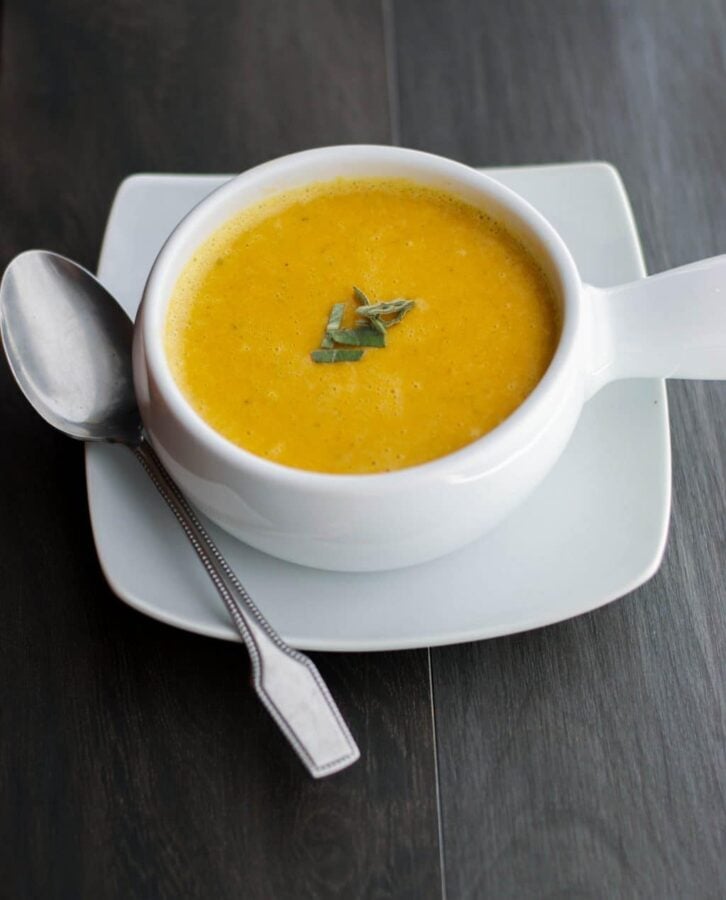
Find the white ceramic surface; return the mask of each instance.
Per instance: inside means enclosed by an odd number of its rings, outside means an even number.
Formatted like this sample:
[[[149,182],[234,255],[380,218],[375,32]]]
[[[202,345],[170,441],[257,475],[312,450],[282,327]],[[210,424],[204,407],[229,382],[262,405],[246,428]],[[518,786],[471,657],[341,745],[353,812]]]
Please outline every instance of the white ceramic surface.
[[[214,538],[267,615],[291,643],[308,649],[361,650],[415,647],[492,637],[547,624],[590,610],[638,586],[655,572],[663,552],[669,512],[670,464],[666,401],[662,381],[642,380],[611,384],[586,405],[569,446],[544,482],[505,522],[474,544],[431,563],[397,571],[358,575],[318,571],[282,562],[247,547],[212,525]],[[213,593],[170,516],[130,454],[119,448],[89,445],[87,452],[89,499],[94,533],[101,563],[114,590],[130,604],[159,619],[204,634],[236,640]],[[491,175],[513,187],[540,209],[564,237],[585,279],[598,286],[623,282],[644,274],[635,229],[621,183],[611,166],[596,163],[493,171]],[[186,211],[226,179],[209,176],[135,176],[121,186],[110,217],[99,269],[100,277],[131,314],[135,313],[148,269],[167,234]]]
[[[464,546],[500,523],[546,476],[569,441],[586,399],[610,381],[635,376],[726,377],[726,306],[718,295],[720,285],[726,286],[726,256],[619,288],[591,290],[581,279],[568,248],[552,225],[531,204],[500,182],[459,163],[419,151],[395,147],[354,145],[310,150],[283,157],[240,174],[202,202],[176,227],[154,263],[142,300],[134,339],[134,377],[140,409],[150,440],[180,487],[203,513],[247,544],[291,562],[340,571],[374,571],[423,563]],[[237,212],[273,194],[332,177],[403,177],[440,189],[482,208],[519,237],[541,263],[562,309],[562,329],[555,355],[542,379],[524,402],[497,428],[458,451],[414,467],[378,475],[330,475],[297,470],[255,456],[222,437],[193,410],[171,375],[163,339],[168,304],[180,272],[199,245]]]
[[[423,562],[457,549],[487,531],[514,509],[551,468],[569,439],[582,406],[585,382],[583,323],[580,300],[581,281],[573,260],[560,236],[537,210],[507,187],[469,167],[434,155],[395,147],[359,145],[313,149],[275,160],[239,175],[201,203],[175,229],[156,260],[145,288],[134,337],[134,380],[141,413],[149,439],[176,482],[203,514],[249,545],[286,560],[319,568],[347,571],[384,570]],[[168,304],[179,275],[200,244],[239,211],[278,192],[337,177],[407,178],[446,191],[485,210],[516,234],[541,262],[563,310],[562,332],[553,360],[533,392],[499,427],[460,450],[421,465],[388,473],[368,475],[331,475],[293,469],[255,456],[222,437],[193,410],[171,375],[163,339]]]

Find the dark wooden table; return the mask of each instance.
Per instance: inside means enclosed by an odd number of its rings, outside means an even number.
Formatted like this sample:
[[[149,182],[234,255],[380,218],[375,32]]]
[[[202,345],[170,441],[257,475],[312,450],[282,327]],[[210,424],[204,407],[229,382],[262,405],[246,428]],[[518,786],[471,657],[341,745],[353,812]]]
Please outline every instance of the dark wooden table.
[[[0,373],[0,592],[0,896],[9,898],[586,897],[713,898],[726,896],[726,390],[722,384],[670,384],[675,498],[668,549],[659,574],[639,591],[592,614],[535,632],[478,644],[398,653],[316,657],[362,745],[359,765],[320,784],[309,781],[247,688],[249,669],[242,648],[186,634],[142,617],[112,596],[95,560],[86,507],[82,449],[46,428],[15,391],[3,363]],[[121,178],[134,171],[231,172],[296,149],[339,142],[389,142],[423,148],[480,166],[605,158],[619,167],[631,196],[651,271],[726,251],[726,0],[495,0],[382,0],[180,0],[176,3],[145,0],[7,0],[2,11],[0,87],[0,265],[31,245],[52,248],[94,268],[110,200]]]

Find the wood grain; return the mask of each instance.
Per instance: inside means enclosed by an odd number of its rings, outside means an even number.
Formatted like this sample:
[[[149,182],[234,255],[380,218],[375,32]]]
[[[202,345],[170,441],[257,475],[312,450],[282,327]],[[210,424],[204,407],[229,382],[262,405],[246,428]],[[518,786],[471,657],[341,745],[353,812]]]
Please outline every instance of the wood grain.
[[[618,165],[630,193],[653,271],[726,250],[726,1],[686,3],[555,0],[545,7],[530,0],[384,0],[383,4],[313,0],[159,4],[127,0],[104,6],[84,0],[13,0],[0,9],[0,266],[25,246],[46,245],[94,266],[110,199],[120,178],[133,171],[233,171],[300,147],[347,141],[401,141],[482,166],[604,157]],[[129,610],[111,596],[95,561],[86,514],[81,450],[40,423],[16,392],[1,367],[0,542],[0,895],[11,897],[432,897],[441,894],[427,660],[425,652],[316,658],[362,745],[363,762],[328,782],[308,782],[246,686],[249,668],[239,648],[175,632]],[[726,893],[724,853],[726,589],[726,397],[722,385],[678,384],[670,387],[674,459],[674,507],[669,549],[657,578],[624,600],[572,622],[516,637],[432,653],[446,888],[449,897],[719,897]]]
[[[723,384],[677,383],[670,386],[674,467],[674,505],[669,545],[661,571],[647,586],[605,609],[561,625],[507,639],[435,651],[432,655],[442,802],[445,876],[450,897],[717,897],[726,894],[726,670],[726,390]],[[629,190],[652,271],[726,251],[726,3],[713,0],[697,4],[556,0],[545,7],[528,0],[455,0],[445,6],[432,0],[400,0],[394,5],[401,141],[480,165],[604,158],[618,166]]]
[[[88,523],[81,447],[46,428],[16,392],[4,365],[0,368],[1,466],[0,618],[0,895],[15,898],[134,898],[438,896],[440,882],[428,665],[426,652],[315,658],[349,721],[364,754],[359,765],[324,782],[311,782],[259,706],[249,687],[249,668],[242,648],[191,636],[157,624],[128,609],[112,596],[98,568]],[[120,179],[134,170],[228,172],[301,147],[344,141],[387,141],[390,133],[381,9],[365,2],[257,0],[164,4],[127,0],[105,5],[79,0],[14,0],[5,6],[0,84],[0,266],[27,246],[47,246],[94,266],[111,197]]]

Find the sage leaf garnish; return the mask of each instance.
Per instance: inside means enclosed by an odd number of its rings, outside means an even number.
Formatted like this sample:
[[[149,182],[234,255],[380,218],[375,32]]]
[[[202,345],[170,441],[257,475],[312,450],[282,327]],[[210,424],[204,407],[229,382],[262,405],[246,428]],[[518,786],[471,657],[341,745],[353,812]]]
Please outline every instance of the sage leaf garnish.
[[[311,356],[313,361],[317,363],[333,363],[359,360],[363,354],[363,350],[357,349],[323,348],[312,351]]]
[[[385,333],[385,328],[383,332],[371,327],[366,324],[354,329],[342,329],[327,333],[335,344],[350,346],[371,347],[381,348],[386,346]]]
[[[405,316],[413,307],[413,301],[411,301],[411,305],[404,307],[390,319],[386,323],[387,327],[390,327],[399,323]]]
[[[380,318],[376,317],[371,317],[366,320],[358,320],[358,324],[359,326],[367,322],[373,328],[381,334],[384,335],[386,334],[386,326]]]
[[[360,306],[356,310],[357,314],[369,318],[380,318],[384,316],[391,315],[395,315],[395,321],[384,322],[384,324],[397,324],[415,304],[414,300],[402,299],[396,299],[396,300]]]
[[[402,298],[373,304],[363,290],[354,285],[353,290],[354,297],[358,304],[356,311],[359,317],[354,328],[341,328],[345,310],[345,303],[336,303],[332,307],[319,349],[312,351],[311,358],[315,363],[331,363],[351,361],[358,361],[363,355],[363,349],[345,349],[353,347],[363,347],[382,348],[386,346],[386,330],[399,323],[414,306],[416,301]]]
[[[358,303],[366,306],[371,305],[369,300],[366,294],[358,287],[354,286],[353,289],[354,296]]]
[[[336,303],[331,310],[326,327],[324,336],[321,342],[321,348],[330,348],[334,346],[334,342],[330,335],[334,331],[339,329],[341,325],[345,309],[345,303]]]
[[[326,327],[326,331],[329,332],[334,331],[340,328],[345,310],[345,303],[337,303],[332,307]]]

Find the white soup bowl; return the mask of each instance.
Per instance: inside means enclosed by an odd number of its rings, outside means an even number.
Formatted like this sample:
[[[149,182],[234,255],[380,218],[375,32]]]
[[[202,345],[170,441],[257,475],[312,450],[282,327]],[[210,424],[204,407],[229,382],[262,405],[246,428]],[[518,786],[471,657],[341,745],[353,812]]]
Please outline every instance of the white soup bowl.
[[[528,202],[493,179],[459,163],[417,151],[383,146],[343,146],[309,150],[266,163],[238,176],[206,198],[181,221],[159,253],[148,279],[135,329],[134,374],[139,405],[148,436],[162,460],[186,495],[206,516],[249,545],[286,560],[323,569],[370,571],[412,565],[445,554],[480,536],[507,516],[545,477],[569,441],[585,401],[611,380],[636,377],[726,378],[726,255],[608,290],[583,284],[571,255],[556,231]],[[223,438],[194,411],[173,378],[164,348],[165,316],[177,278],[198,247],[231,216],[277,192],[340,177],[406,178],[447,192],[482,209],[516,235],[539,262],[551,284],[563,312],[559,345],[543,378],[524,402],[497,428],[462,449],[428,463],[388,473],[360,475],[323,474],[294,469],[258,457]]]

